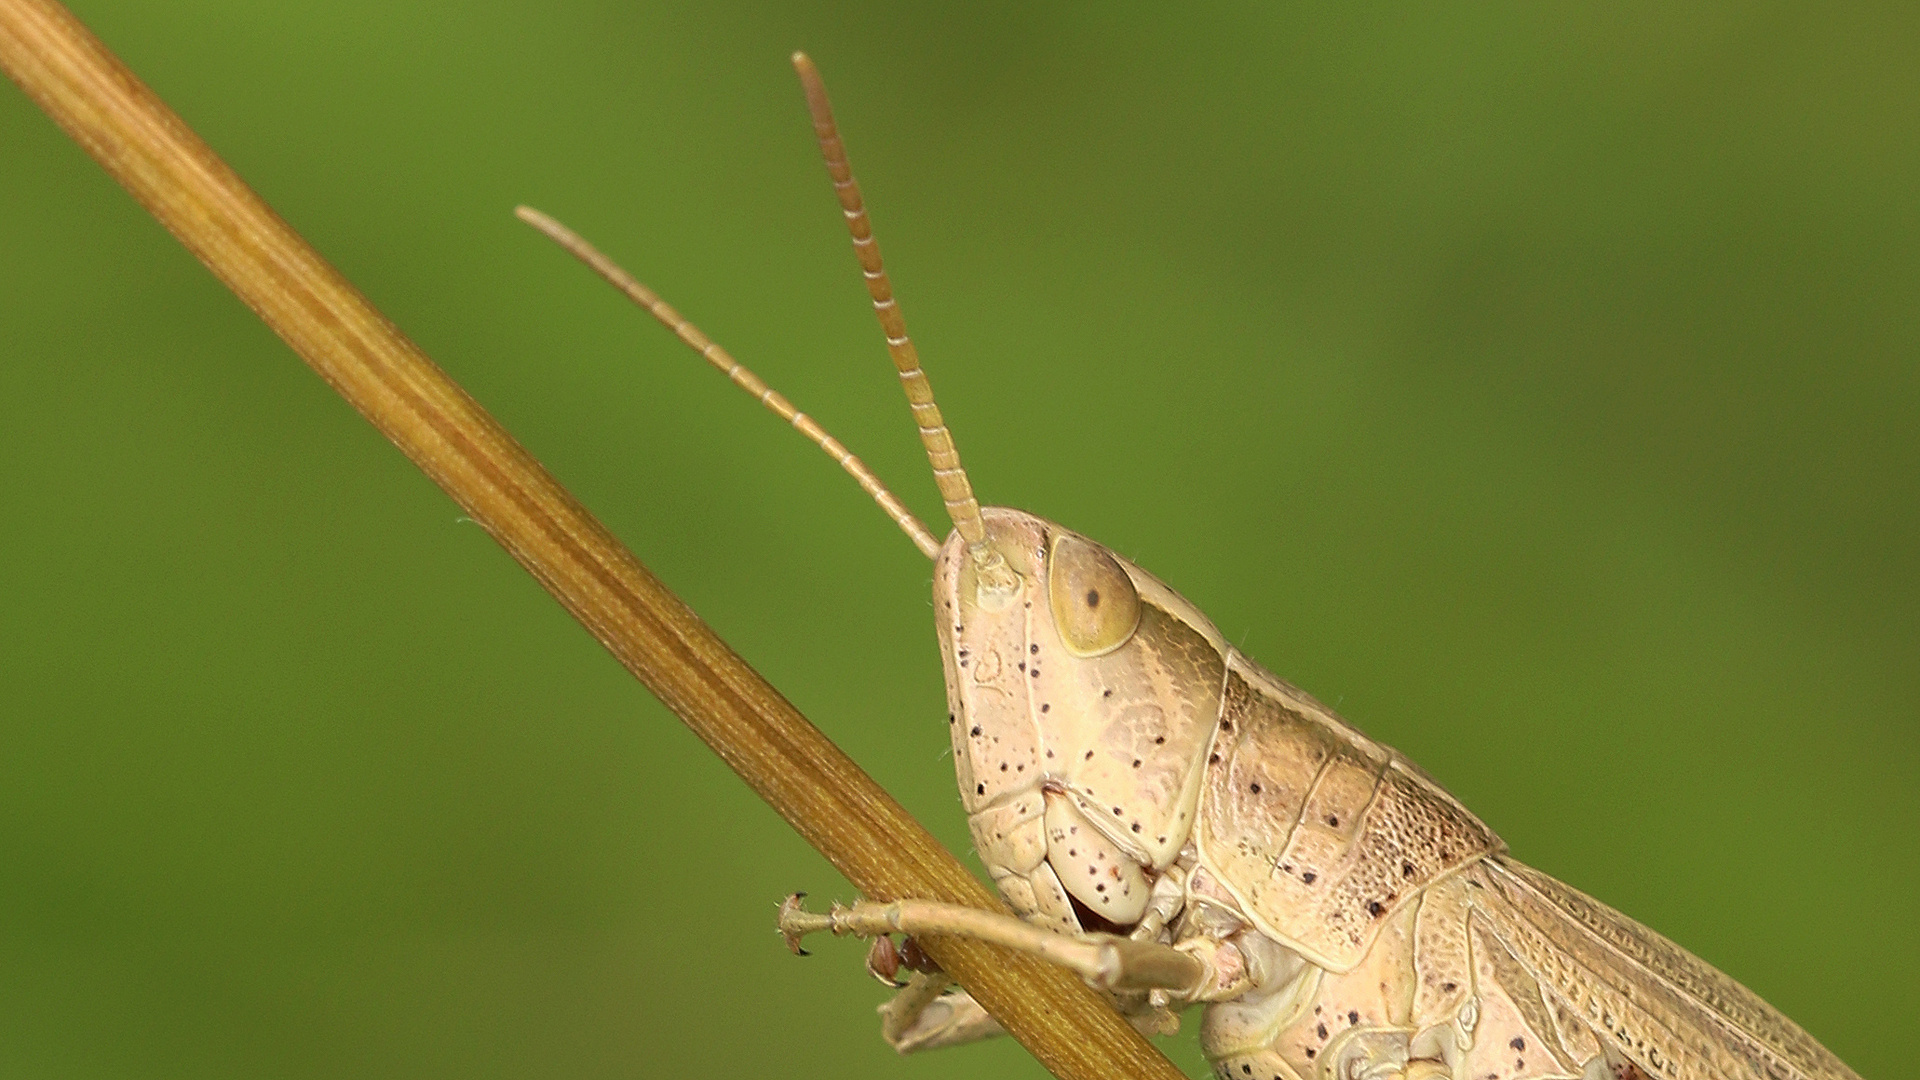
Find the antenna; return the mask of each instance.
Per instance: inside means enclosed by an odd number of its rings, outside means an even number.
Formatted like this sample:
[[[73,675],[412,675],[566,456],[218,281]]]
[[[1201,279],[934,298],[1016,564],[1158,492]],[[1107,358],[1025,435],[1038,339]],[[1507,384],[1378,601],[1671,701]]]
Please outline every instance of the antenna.
[[[983,516],[950,434],[935,403],[931,386],[922,368],[887,277],[858,186],[837,129],[823,81],[814,63],[802,52],[795,52],[791,59],[801,81],[823,157],[844,214],[888,350],[897,369],[951,521],[968,546],[982,587],[990,593],[1011,594],[1018,581],[1002,557],[988,546]]]
[[[942,543],[878,479],[868,466],[810,417],[800,411],[639,281],[577,234],[548,215],[525,205],[515,208],[516,216],[549,237],[641,306],[734,383],[802,433],[842,466],[931,560],[938,557]]]

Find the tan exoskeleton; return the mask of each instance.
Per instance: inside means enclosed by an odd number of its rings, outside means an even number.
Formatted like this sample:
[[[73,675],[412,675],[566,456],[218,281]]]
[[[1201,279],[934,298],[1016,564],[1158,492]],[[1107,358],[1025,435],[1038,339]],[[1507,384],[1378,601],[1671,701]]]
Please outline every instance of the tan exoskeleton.
[[[955,1044],[996,1034],[993,1019],[915,955],[910,935],[961,934],[1028,951],[1081,973],[1145,1031],[1172,1031],[1184,1006],[1206,1004],[1200,1040],[1219,1077],[1237,1080],[1594,1080],[1640,1076],[1684,1080],[1858,1080],[1858,1076],[1787,1018],[1719,971],[1623,915],[1510,858],[1497,837],[1421,770],[1237,652],[1199,611],[1160,581],[1095,542],[1027,512],[978,505],[904,327],[817,72],[795,54],[810,110],[878,314],[955,529],[943,544],[895,499],[856,457],[636,281],[554,220],[522,207],[520,213],[634,298],[728,376],[820,445],[863,485],[935,563],[934,599],[958,781],[978,855],[1018,918],[928,902],[860,903],[815,915],[790,896],[779,919],[791,945],[820,930],[875,938],[868,967],[888,981],[903,967],[920,969],[882,1010],[884,1037],[902,1052]]]

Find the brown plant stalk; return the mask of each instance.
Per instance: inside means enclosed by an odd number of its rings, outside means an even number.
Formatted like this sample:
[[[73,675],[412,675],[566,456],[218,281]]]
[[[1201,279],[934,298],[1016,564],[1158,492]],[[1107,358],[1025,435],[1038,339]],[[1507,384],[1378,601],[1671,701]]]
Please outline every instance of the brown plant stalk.
[[[498,424],[279,217],[173,112],[62,6],[49,0],[0,0],[0,67],[306,362],[438,484],[766,801],[865,894],[878,899],[923,898],[1004,911],[1002,905],[889,796],[673,595]],[[1060,969],[985,945],[936,937],[925,949],[1062,1080],[1181,1076],[1175,1068],[1086,986]]]

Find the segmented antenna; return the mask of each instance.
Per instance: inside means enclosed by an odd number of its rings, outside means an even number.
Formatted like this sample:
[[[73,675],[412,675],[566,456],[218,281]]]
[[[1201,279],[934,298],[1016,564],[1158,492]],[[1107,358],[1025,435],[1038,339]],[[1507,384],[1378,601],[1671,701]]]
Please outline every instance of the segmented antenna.
[[[950,434],[945,425],[891,289],[864,205],[836,125],[824,84],[814,63],[802,52],[795,52],[791,59],[801,81],[824,160],[843,212],[891,358],[896,366],[951,521],[968,546],[985,588],[1008,592],[1015,582],[1000,556],[989,548],[981,511]]]
[[[766,408],[788,422],[840,464],[930,559],[937,558],[941,545],[939,539],[882,484],[868,466],[813,420],[734,358],[654,293],[599,250],[555,219],[531,207],[518,206],[515,215],[548,236],[641,306],[740,388],[757,398]]]

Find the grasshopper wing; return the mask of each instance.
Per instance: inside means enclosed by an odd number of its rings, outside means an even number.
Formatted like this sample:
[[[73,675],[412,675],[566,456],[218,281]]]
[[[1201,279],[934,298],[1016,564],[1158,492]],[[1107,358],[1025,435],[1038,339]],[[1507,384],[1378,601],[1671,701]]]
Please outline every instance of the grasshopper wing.
[[[1656,1080],[1859,1080],[1858,1075],[1793,1022],[1725,974],[1648,928],[1554,879],[1498,854],[1470,872],[1472,900],[1490,929],[1539,983]]]

